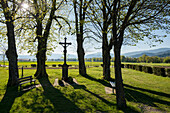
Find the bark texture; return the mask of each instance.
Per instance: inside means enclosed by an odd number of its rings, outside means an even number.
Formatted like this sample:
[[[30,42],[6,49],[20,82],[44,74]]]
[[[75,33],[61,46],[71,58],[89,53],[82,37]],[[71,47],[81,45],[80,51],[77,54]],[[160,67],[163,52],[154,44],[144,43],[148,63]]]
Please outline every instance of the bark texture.
[[[110,55],[110,51],[107,45],[108,44],[104,44],[103,42],[102,52],[103,56],[103,76],[105,80],[110,80],[111,79],[110,74],[110,59],[111,59]],[[107,38],[106,37],[106,39],[107,39]]]
[[[3,11],[5,17],[7,29],[8,44],[8,48],[6,52],[6,55],[8,59],[9,63],[9,75],[8,84],[6,85],[11,86],[12,86],[16,85],[18,81],[17,80],[18,76],[19,77],[18,71],[17,58],[17,54],[15,40],[14,27],[13,20],[12,16],[13,18],[13,15],[9,9],[7,1],[1,0],[0,4],[2,5]]]
[[[86,74],[86,70],[84,57],[85,55],[83,46],[83,42],[81,37],[77,37],[77,51],[79,63],[79,74],[85,76]]]
[[[114,47],[115,63],[114,61],[115,73],[116,88],[116,97],[117,105],[119,108],[126,107],[126,102],[124,92],[123,80],[122,78],[121,65],[120,52],[120,48],[116,43],[114,46]]]
[[[35,77],[38,77],[36,78],[40,77],[47,76],[45,65],[46,57],[46,42],[47,44],[46,40],[41,37],[39,37],[38,42],[38,49],[37,47],[38,51],[36,56],[37,60],[37,70],[35,74]]]
[[[12,86],[16,85],[18,81],[17,82],[17,78],[19,78],[18,70],[17,59],[16,45],[15,42],[14,30],[14,26],[13,26],[12,22],[7,22],[6,25],[7,23],[7,28],[8,34],[7,32],[8,40],[8,50],[6,51],[6,55],[8,59],[9,63],[9,75],[8,86]]]

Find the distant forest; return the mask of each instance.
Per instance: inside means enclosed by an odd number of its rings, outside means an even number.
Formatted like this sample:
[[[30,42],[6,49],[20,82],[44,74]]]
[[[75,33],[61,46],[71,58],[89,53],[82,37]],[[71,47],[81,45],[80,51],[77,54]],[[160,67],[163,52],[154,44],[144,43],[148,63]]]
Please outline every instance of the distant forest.
[[[124,62],[134,62],[141,63],[139,62],[152,63],[170,63],[170,56],[166,57],[151,56],[148,56],[144,54],[143,56],[136,58],[129,57],[123,56],[121,56],[121,61]],[[101,62],[104,60],[101,58],[85,58],[85,61],[90,62]],[[48,61],[63,61],[63,59],[48,59]],[[70,59],[67,59],[67,61],[78,61],[78,59],[74,58]],[[115,61],[114,60],[114,56],[112,59],[111,57],[111,62]]]
[[[162,57],[152,56],[148,56],[144,54],[144,55],[138,58],[134,58],[130,57],[121,56],[121,61],[124,62],[134,62],[141,63],[139,62],[152,63],[170,63],[170,56],[166,57]],[[86,61],[95,62],[102,62],[102,58],[86,58]],[[114,60],[114,56],[112,59],[111,57],[111,62],[115,61]]]

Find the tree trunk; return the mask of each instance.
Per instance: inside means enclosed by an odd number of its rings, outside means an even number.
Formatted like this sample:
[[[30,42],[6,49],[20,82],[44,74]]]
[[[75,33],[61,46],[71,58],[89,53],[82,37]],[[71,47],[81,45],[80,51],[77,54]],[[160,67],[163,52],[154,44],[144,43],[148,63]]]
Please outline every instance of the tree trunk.
[[[120,47],[117,47],[116,43],[114,46],[114,47],[115,63],[114,61],[115,74],[116,88],[116,96],[117,106],[121,108],[124,107],[126,107],[126,102],[124,94],[123,82],[122,78],[121,67],[120,52]]]
[[[46,57],[46,42],[47,44],[46,38],[45,40],[43,36],[42,38],[42,23],[36,22],[38,23],[37,26],[37,32],[36,30],[38,40],[37,55],[36,54],[37,62],[37,70],[34,76],[37,78],[45,76],[47,76],[45,65]]]
[[[6,55],[8,59],[9,63],[9,75],[8,84],[6,85],[11,86],[12,86],[16,85],[18,81],[17,80],[18,76],[19,77],[18,71],[17,58],[17,54],[15,40],[14,30],[14,26],[12,22],[13,21],[8,21],[6,22],[7,28],[8,44],[8,50],[6,51]],[[5,19],[7,20],[11,20],[13,19],[7,18]]]
[[[86,71],[85,62],[84,58],[85,54],[83,46],[84,39],[83,38],[83,27],[85,18],[85,14],[86,13],[82,12],[83,8],[82,6],[83,2],[82,4],[83,1],[81,0],[79,6],[80,6],[79,17],[78,19],[78,13],[77,8],[76,4],[77,6],[77,0],[73,0],[74,7],[75,19],[76,22],[75,23],[76,30],[77,42],[77,51],[79,63],[79,74],[85,76],[87,74]]]
[[[45,47],[46,43],[45,45],[46,42],[42,40],[44,39],[39,39],[38,42],[38,51],[36,56],[37,60],[37,70],[34,76],[37,78],[45,76],[47,76],[45,65],[46,57],[46,45]]]
[[[79,63],[79,74],[85,76],[87,74],[86,71],[85,62],[84,57],[85,55],[83,45],[83,41],[82,37],[79,36],[81,35],[77,36],[77,51]]]
[[[102,51],[103,57],[103,76],[105,80],[110,80],[111,76],[110,78],[110,58],[111,60],[110,55],[110,50],[108,49],[109,48],[105,46],[107,45],[103,45]]]
[[[107,0],[103,0],[103,6],[102,10],[103,14],[103,22],[102,37],[102,49],[103,63],[103,76],[105,80],[110,80],[111,76],[110,78],[110,58],[111,60],[110,54],[110,50],[108,44],[108,39],[107,34],[108,26],[109,24],[107,20],[108,20],[107,16],[106,3],[105,5],[106,1]]]
[[[19,77],[18,71],[17,58],[17,54],[15,40],[14,27],[13,22],[13,18],[14,18],[12,14],[9,9],[9,7],[7,1],[1,0],[0,4],[1,4],[5,18],[6,22],[7,29],[8,45],[8,50],[6,51],[6,55],[8,59],[9,63],[9,77],[8,81],[7,86],[12,86],[16,85],[18,81],[17,80],[18,76]]]
[[[52,8],[50,13],[49,18],[46,25],[43,36],[42,33],[43,29],[42,24],[43,24],[41,18],[36,17],[38,18],[36,18],[37,22],[37,29],[36,33],[38,41],[38,46],[37,50],[38,49],[36,57],[37,57],[37,70],[34,76],[37,78],[40,77],[48,76],[48,74],[47,74],[45,65],[46,59],[47,43],[48,38],[50,31],[50,27],[51,29],[52,21],[55,13],[56,7],[55,9],[56,5],[56,0],[53,0]]]

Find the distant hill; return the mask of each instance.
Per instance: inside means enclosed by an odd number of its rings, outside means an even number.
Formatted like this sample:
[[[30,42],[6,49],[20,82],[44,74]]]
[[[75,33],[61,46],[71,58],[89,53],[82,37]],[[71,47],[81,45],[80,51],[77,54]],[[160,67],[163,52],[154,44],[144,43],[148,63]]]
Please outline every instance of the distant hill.
[[[102,57],[102,53],[100,52],[96,52],[98,53],[87,54],[86,53],[85,58],[101,58]]]
[[[47,59],[63,59],[64,55],[60,54],[54,54],[50,55],[47,55]],[[36,57],[34,54],[33,56],[27,55],[18,55],[18,59],[32,59],[30,60],[36,59]],[[67,58],[72,59],[73,58],[77,58],[77,56],[73,54],[67,54]],[[3,59],[2,55],[1,57],[0,55],[0,61],[4,60]],[[7,60],[6,56],[5,59],[6,60]]]
[[[100,52],[96,52],[98,53],[89,54],[85,55],[85,58],[102,58],[102,53]],[[111,53],[111,57],[114,57],[114,55],[115,54]]]
[[[135,58],[136,56],[136,58],[142,56],[144,54],[146,54],[148,56],[154,56],[163,57],[170,56],[170,48],[161,48],[152,50],[141,51],[131,52],[123,54],[124,56],[131,57]]]
[[[170,49],[169,51],[157,53],[158,58],[159,57],[163,57],[170,56]]]
[[[62,54],[50,54],[52,55],[47,55],[47,59],[63,59],[64,55]],[[36,59],[36,57],[35,56],[25,55],[19,55],[19,57],[17,58],[22,59]],[[67,54],[67,58],[77,58],[77,56],[72,54]]]
[[[170,48],[161,48],[157,49],[149,50],[141,51],[131,52],[123,54],[122,55],[129,57],[131,57],[136,58],[141,56],[145,54],[148,56],[152,56],[165,57],[170,56]],[[85,58],[101,58],[102,57],[102,53],[100,52],[96,52],[98,53],[89,54],[85,55]],[[115,54],[111,53],[111,57],[114,57],[114,55]]]

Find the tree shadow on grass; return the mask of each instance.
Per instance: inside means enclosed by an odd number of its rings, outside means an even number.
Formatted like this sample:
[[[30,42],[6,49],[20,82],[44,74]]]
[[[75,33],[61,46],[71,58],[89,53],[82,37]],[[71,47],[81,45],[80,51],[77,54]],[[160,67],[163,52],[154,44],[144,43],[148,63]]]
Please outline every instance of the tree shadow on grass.
[[[21,97],[22,95],[28,91],[30,90],[20,91],[18,91],[18,86],[10,87],[7,86],[6,91],[3,98],[2,99],[0,103],[0,113],[6,113],[10,112],[11,109],[13,104],[14,104],[14,102],[17,97]]]
[[[137,103],[141,103],[149,106],[156,107],[159,109],[164,111],[164,109],[160,108],[155,104],[154,103],[164,104],[165,105],[170,106],[170,103],[168,101],[157,99],[159,98],[155,98],[143,93],[142,94],[142,90],[144,92],[146,92],[160,96],[163,96],[169,98],[170,96],[169,94],[164,93],[151,90],[145,89],[140,88],[132,86],[125,84],[124,83],[125,89],[124,87],[125,91],[125,96],[128,101],[136,102]],[[106,81],[94,78],[89,75],[88,75],[84,76],[84,77],[90,80],[98,82],[107,87],[111,87],[111,85],[107,82]],[[122,109],[123,111],[128,113],[129,112],[137,112],[132,110],[134,109],[130,107],[125,108],[127,109]],[[112,81],[114,81],[113,79]]]
[[[141,88],[128,85],[129,84],[124,84],[125,87],[132,88],[133,89],[142,91],[154,94],[161,96],[168,97],[169,99],[170,95],[170,94],[168,94],[164,93],[151,90]]]
[[[158,108],[159,109],[164,111],[166,109],[160,108],[155,104],[153,103],[157,103],[165,105],[170,106],[170,102],[156,98],[155,96],[152,97],[147,94],[141,92],[145,92],[157,95],[159,96],[170,97],[169,94],[161,93],[163,92],[158,92],[150,90],[140,88],[132,86],[125,84],[125,96],[128,101],[139,103],[145,104],[145,105]]]
[[[107,87],[111,87],[111,85],[109,83],[102,79],[97,79],[93,77],[89,76],[91,75],[86,74],[85,76],[82,76],[92,81],[94,81],[98,82],[103,85]],[[113,79],[109,80],[112,81],[116,81]]]
[[[98,82],[103,85],[107,87],[111,87],[111,85],[106,81],[101,79],[97,79],[93,77],[89,76],[91,75],[85,75],[87,76],[82,76],[90,80]],[[109,105],[116,106],[117,107],[116,104],[112,103],[107,100],[92,92],[88,90],[84,87],[82,87],[84,90],[95,96],[101,100],[105,103]],[[128,106],[125,108],[117,108],[119,109],[123,111],[125,113],[140,113],[136,110],[135,109],[135,108]],[[115,81],[113,78],[111,81]],[[80,87],[82,86],[77,86]]]
[[[47,77],[43,77],[45,78],[40,78],[39,81],[42,86],[42,87],[44,90],[43,96],[44,95],[46,99],[51,100],[49,101],[53,104],[54,108],[50,110],[52,110],[54,112],[69,112],[69,113],[71,112],[76,113],[74,112],[79,113],[83,113],[83,111],[75,105],[76,104],[70,101],[70,100],[65,97],[64,97],[63,93],[62,93],[57,89],[52,86],[54,85],[52,85]]]
[[[91,94],[101,100],[105,103],[111,106],[111,105],[114,106],[117,104],[112,103],[98,95],[99,94],[96,94],[87,89],[86,86],[82,85],[71,85],[75,88],[73,89],[82,89],[87,92]]]

